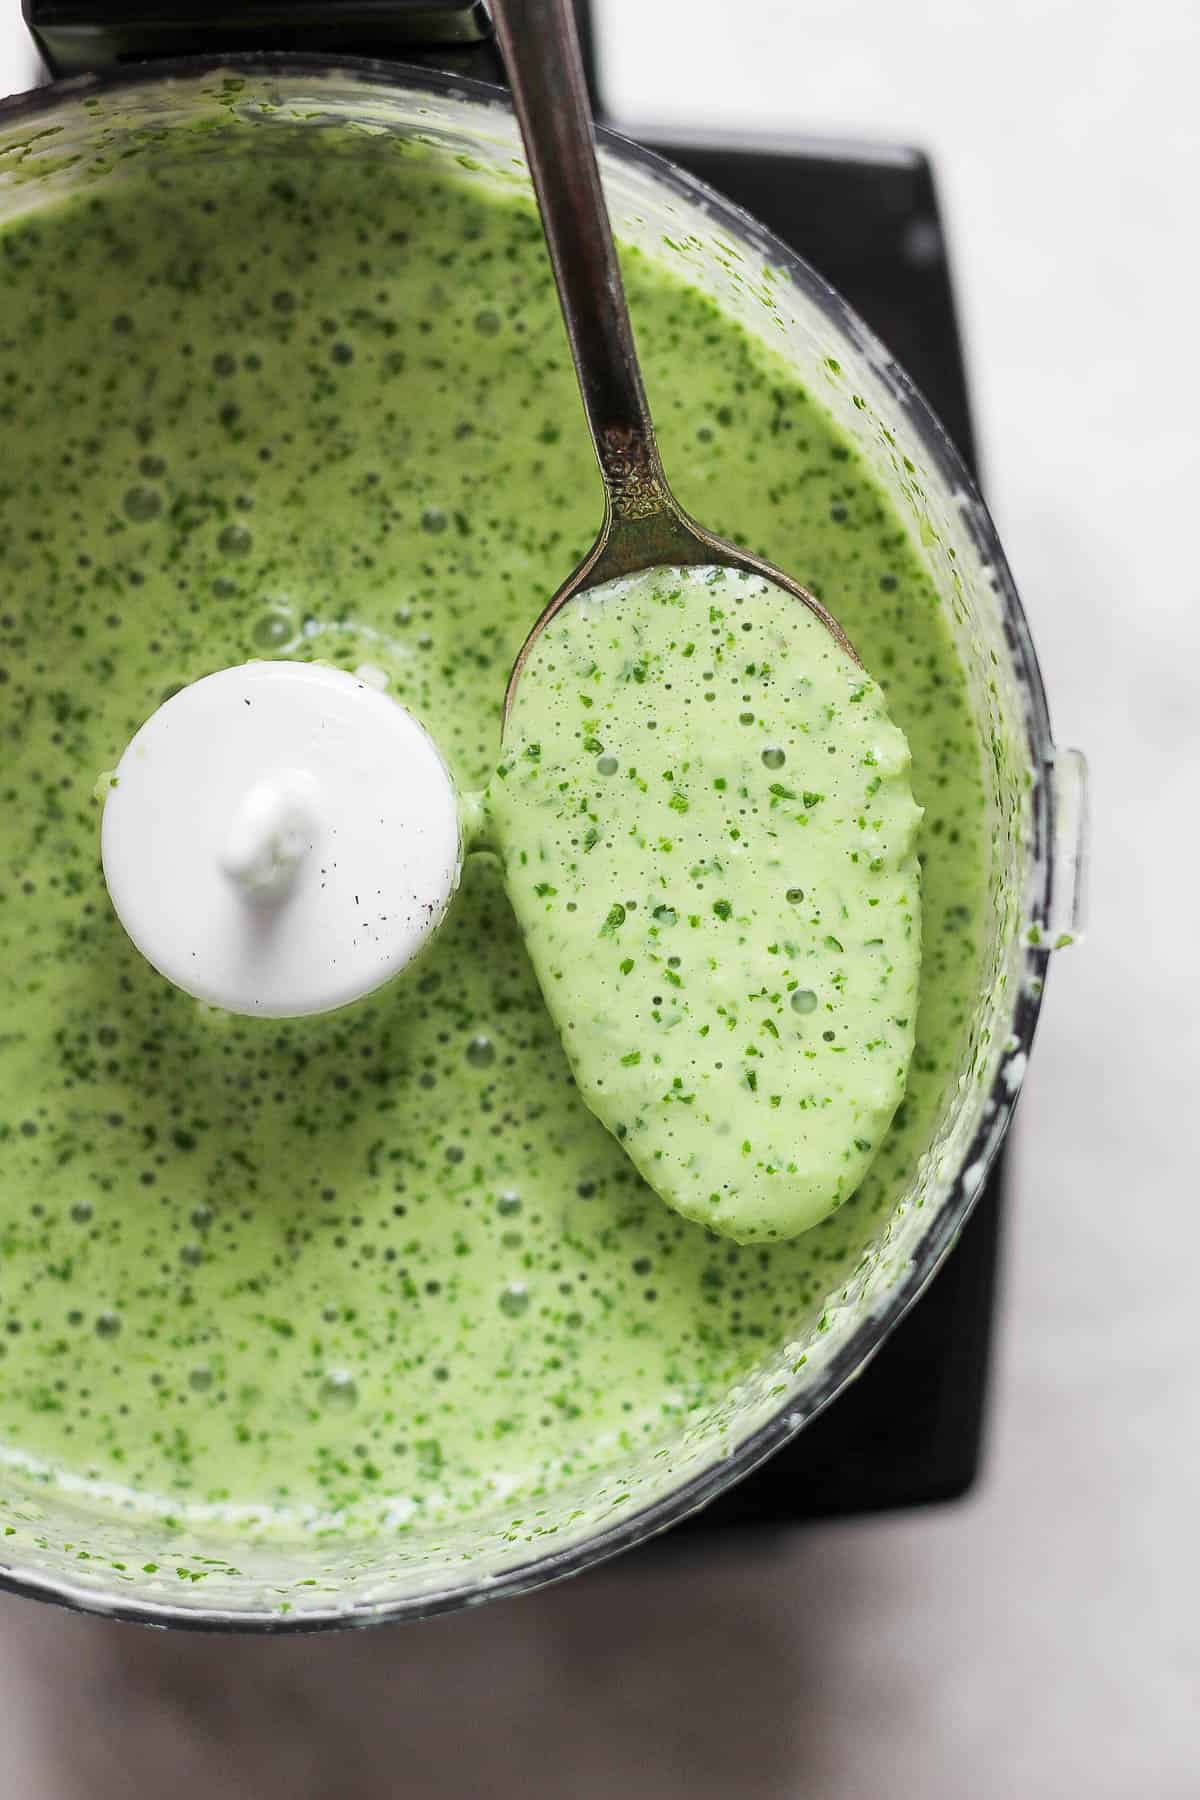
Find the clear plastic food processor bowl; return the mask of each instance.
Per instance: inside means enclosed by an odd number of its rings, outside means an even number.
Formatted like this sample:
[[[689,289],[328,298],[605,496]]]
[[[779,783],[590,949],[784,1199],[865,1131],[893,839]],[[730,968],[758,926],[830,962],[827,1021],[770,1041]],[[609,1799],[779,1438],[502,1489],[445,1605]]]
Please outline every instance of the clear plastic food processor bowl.
[[[745,214],[660,158],[602,132],[602,167],[618,237],[678,270],[784,358],[830,410],[892,494],[945,605],[969,679],[972,716],[989,782],[990,906],[980,984],[957,1070],[904,1196],[817,1308],[798,1311],[793,1334],[764,1349],[756,1370],[703,1416],[689,1416],[677,1433],[527,1507],[518,1522],[499,1498],[493,1511],[449,1524],[408,1526],[358,1542],[327,1534],[294,1543],[239,1541],[183,1517],[176,1523],[37,1480],[10,1463],[0,1469],[0,1581],[21,1592],[151,1624],[275,1631],[418,1617],[557,1579],[633,1545],[699,1507],[783,1445],[851,1381],[933,1276],[972,1208],[1014,1109],[1033,1036],[1049,950],[1076,933],[1083,798],[1082,759],[1055,749],[1030,634],[991,521],[943,430],[877,340],[809,267]],[[259,58],[151,66],[119,76],[72,80],[0,105],[0,220],[30,213],[66,192],[102,190],[140,157],[285,154],[298,136],[350,125],[365,157],[392,133],[508,184],[525,180],[516,125],[500,91],[394,66],[330,66],[295,58]],[[215,131],[179,131],[211,117]]]

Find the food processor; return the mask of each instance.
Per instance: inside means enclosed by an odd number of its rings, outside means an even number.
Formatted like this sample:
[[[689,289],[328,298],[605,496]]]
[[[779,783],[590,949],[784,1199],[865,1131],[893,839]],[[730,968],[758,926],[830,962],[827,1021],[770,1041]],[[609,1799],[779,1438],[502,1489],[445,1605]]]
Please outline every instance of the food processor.
[[[86,1498],[6,1472],[0,1496],[0,1578],[11,1588],[112,1616],[209,1629],[283,1631],[415,1618],[559,1579],[689,1519],[796,1517],[796,1509],[842,1511],[962,1491],[975,1465],[998,1202],[987,1186],[1022,1082],[1051,949],[1075,935],[1083,796],[1081,760],[1054,747],[1037,661],[1005,559],[958,450],[897,361],[822,276],[891,295],[875,316],[936,400],[962,450],[971,451],[956,338],[929,168],[916,154],[795,149],[764,170],[750,151],[667,145],[670,158],[602,132],[601,158],[616,234],[679,272],[792,363],[892,494],[953,620],[990,781],[991,905],[983,972],[957,1075],[901,1205],[827,1297],[818,1323],[766,1348],[753,1376],[642,1459],[631,1452],[599,1477],[545,1496],[534,1513],[515,1521],[503,1507],[455,1525],[355,1541],[240,1542],[191,1522],[94,1508]],[[239,9],[236,15],[28,1],[26,14],[51,68],[67,78],[0,106],[0,219],[19,217],[64,194],[104,187],[131,157],[181,153],[182,128],[203,118],[234,120],[270,153],[283,129],[317,133],[352,122],[364,140],[397,133],[512,182],[521,144],[503,91],[475,79],[500,75],[484,9],[456,4],[303,6]],[[773,233],[715,190],[728,185],[777,218],[821,270],[820,275]],[[896,1329],[888,1400],[870,1401],[871,1371],[832,1409]],[[901,1324],[966,1227],[968,1240],[910,1322]],[[905,286],[920,297],[919,328],[904,346]],[[838,184],[858,202],[832,208],[814,203]],[[958,1427],[947,1444],[945,1395],[957,1394]]]

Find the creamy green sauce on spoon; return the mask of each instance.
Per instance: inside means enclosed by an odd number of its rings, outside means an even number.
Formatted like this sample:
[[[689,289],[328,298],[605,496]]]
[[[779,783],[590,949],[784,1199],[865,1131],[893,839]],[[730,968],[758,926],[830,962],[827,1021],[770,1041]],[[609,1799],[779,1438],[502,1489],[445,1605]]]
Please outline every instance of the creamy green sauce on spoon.
[[[921,814],[911,795],[909,746],[886,714],[882,692],[806,607],[762,579],[719,567],[647,571],[584,594],[555,615],[535,645],[520,680],[490,801],[509,890],[535,971],[583,1095],[658,1193],[680,1212],[740,1241],[794,1237],[836,1208],[860,1184],[902,1097],[914,1041],[920,958],[919,874],[914,847]]]

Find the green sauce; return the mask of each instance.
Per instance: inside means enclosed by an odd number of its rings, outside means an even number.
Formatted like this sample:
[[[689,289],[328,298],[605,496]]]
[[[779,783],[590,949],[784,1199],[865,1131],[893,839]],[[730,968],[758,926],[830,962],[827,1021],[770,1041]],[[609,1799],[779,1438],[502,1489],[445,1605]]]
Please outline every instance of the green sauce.
[[[286,148],[281,125],[271,153],[123,172],[119,186],[0,233],[0,416],[9,450],[0,487],[0,730],[0,1457],[177,1516],[202,1506],[283,1532],[312,1514],[350,1526],[475,1509],[488,1494],[530,1495],[658,1439],[798,1332],[851,1271],[909,1176],[959,1061],[975,984],[983,888],[979,747],[940,606],[887,499],[791,373],[700,296],[637,255],[627,260],[631,302],[667,466],[688,509],[797,574],[845,625],[913,749],[913,789],[924,810],[922,1002],[905,1102],[856,1195],[797,1242],[739,1248],[667,1210],[579,1097],[491,854],[473,854],[444,932],[406,977],[346,1014],[282,1025],[206,1013],[145,966],[113,916],[99,872],[97,781],[166,690],[263,653],[377,665],[435,734],[464,790],[483,789],[496,763],[505,676],[533,617],[594,536],[600,497],[535,213],[463,172],[361,146],[353,156]]]
[[[909,788],[909,748],[886,714],[880,689],[802,602],[762,580],[713,568],[656,570],[604,586],[562,608],[538,639],[520,677],[492,802],[509,890],[550,1014],[558,1027],[581,1092],[659,1194],[682,1213],[740,1241],[795,1237],[835,1209],[859,1186],[902,1097],[915,1034],[920,954],[919,874],[914,847],[920,815]]]

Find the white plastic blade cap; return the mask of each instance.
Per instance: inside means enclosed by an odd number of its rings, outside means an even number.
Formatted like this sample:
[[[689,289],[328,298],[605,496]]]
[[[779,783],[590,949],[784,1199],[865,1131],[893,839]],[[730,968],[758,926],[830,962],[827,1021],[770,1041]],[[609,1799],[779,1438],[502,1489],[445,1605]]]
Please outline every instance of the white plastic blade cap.
[[[206,676],[168,699],[135,734],[122,757],[105,800],[101,842],[104,874],[115,909],[136,947],[168,980],[201,1000],[240,1014],[286,1017],[334,1010],[374,990],[412,959],[440,921],[460,876],[461,842],[457,797],[448,770],[423,725],[370,681],[319,664],[253,662]]]

